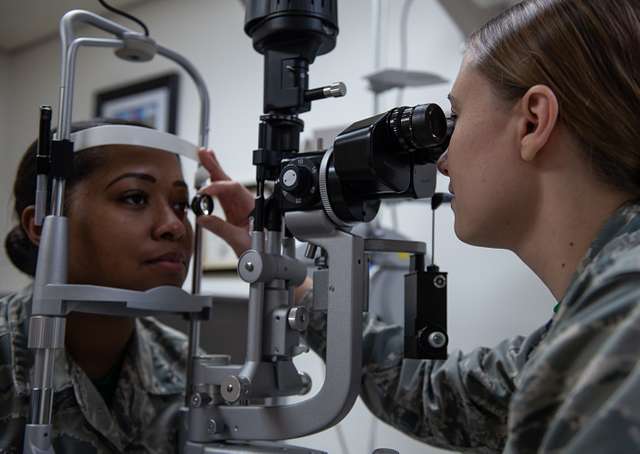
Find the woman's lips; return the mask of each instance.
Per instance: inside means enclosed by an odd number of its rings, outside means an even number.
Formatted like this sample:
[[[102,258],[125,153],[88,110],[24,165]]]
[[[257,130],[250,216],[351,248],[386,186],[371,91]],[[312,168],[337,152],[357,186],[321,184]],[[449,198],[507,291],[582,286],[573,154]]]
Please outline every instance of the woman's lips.
[[[186,255],[179,253],[168,253],[150,260],[145,261],[145,264],[163,269],[170,272],[177,273],[183,273],[187,270],[187,266]]]

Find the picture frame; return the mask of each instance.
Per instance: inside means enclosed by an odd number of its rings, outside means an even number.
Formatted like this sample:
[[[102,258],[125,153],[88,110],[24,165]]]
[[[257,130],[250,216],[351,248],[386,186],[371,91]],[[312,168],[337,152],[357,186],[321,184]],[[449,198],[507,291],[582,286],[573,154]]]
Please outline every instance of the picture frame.
[[[179,84],[179,73],[169,73],[146,79],[140,80],[99,91],[95,95],[95,116],[102,118],[111,118],[136,121],[143,123],[160,131],[176,134],[177,128],[177,112]]]
[[[223,239],[210,232],[203,232],[202,270],[206,274],[223,272],[224,273],[236,271],[238,259],[233,250]],[[222,211],[217,203],[213,214],[220,217],[224,218]]]
[[[221,238],[209,232],[204,232],[203,237],[203,245],[202,268],[203,272],[207,274],[228,273],[233,273],[237,272],[237,267],[238,259],[232,248]],[[212,214],[225,220],[224,212],[218,200],[215,199],[214,204],[215,208]],[[257,188],[255,182],[249,182],[243,184],[254,196]],[[267,182],[264,189],[265,198],[273,193],[273,183]]]

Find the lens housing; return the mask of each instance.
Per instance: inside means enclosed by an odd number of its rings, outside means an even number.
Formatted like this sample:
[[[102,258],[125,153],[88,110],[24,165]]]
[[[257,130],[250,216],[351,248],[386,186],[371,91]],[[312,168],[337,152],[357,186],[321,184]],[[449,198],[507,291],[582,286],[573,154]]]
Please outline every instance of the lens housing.
[[[207,194],[203,193],[197,193],[193,198],[190,207],[196,216],[207,216],[212,214],[214,210],[215,205],[212,197]]]
[[[244,27],[246,34],[252,37],[255,50],[263,54],[269,51],[275,51],[296,54],[304,57],[308,64],[312,64],[316,56],[328,53],[335,47],[338,31],[337,0],[325,0],[321,1],[307,0],[249,0],[247,4]]]
[[[428,148],[439,145],[445,140],[447,132],[447,122],[445,114],[437,104],[423,104],[412,107],[399,107],[390,111],[388,119],[389,125],[398,142],[408,151],[414,151],[415,149]]]
[[[453,119],[447,119],[442,109],[437,104],[424,104],[411,107],[403,106],[353,123],[338,135],[331,150],[318,153],[297,155],[282,162],[281,172],[282,188],[282,205],[285,211],[295,211],[316,209],[322,206],[335,223],[367,222],[376,217],[382,199],[421,199],[431,197],[435,191],[437,172],[435,162],[445,151],[455,125]],[[283,181],[287,171],[302,175],[309,169],[320,169],[305,173],[312,176],[313,183],[298,191],[298,186]]]

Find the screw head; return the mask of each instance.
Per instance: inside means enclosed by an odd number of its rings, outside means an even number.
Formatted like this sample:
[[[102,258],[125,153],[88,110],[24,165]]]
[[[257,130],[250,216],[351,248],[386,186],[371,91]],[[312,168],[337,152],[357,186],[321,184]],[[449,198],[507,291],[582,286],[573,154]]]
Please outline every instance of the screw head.
[[[428,338],[428,341],[431,346],[435,348],[441,348],[445,346],[447,342],[447,337],[444,333],[438,331],[431,333]]]
[[[254,266],[252,262],[247,262],[245,265],[245,269],[250,272],[252,272],[254,270]]]

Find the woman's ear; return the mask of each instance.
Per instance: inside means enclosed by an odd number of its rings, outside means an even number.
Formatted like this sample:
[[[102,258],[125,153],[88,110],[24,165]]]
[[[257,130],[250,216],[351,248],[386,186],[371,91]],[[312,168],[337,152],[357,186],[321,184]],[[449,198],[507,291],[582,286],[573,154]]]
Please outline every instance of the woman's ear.
[[[521,149],[520,150],[521,158],[526,161],[533,161],[546,144],[557,123],[558,117],[558,102],[556,97],[552,90],[546,85],[535,85],[528,90],[519,102],[517,108],[521,116],[521,121],[519,132]]]
[[[41,226],[37,226],[35,223],[35,205],[30,205],[23,210],[21,216],[21,224],[24,230],[32,243],[37,246],[39,244],[41,233]]]

